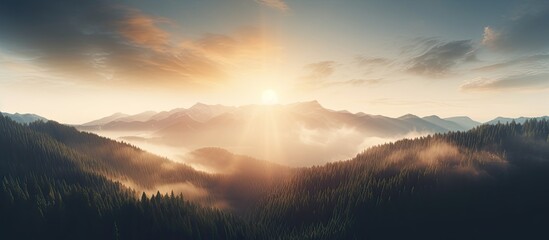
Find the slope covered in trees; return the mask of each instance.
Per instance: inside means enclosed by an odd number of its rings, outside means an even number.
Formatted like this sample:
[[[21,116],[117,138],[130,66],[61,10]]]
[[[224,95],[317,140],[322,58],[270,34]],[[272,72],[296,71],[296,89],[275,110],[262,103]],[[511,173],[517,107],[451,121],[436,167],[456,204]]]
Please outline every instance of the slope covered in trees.
[[[262,224],[273,233],[284,233],[283,239],[332,239],[336,238],[371,239],[534,239],[547,237],[549,189],[549,122],[530,120],[521,125],[513,123],[505,125],[484,125],[470,131],[436,135],[412,140],[405,140],[369,149],[350,161],[334,163],[302,170],[260,204],[252,219]]]
[[[192,239],[205,239],[242,238],[246,232],[247,224],[219,210],[201,207],[185,200],[182,195],[156,193],[151,196],[143,195],[139,199],[137,193],[96,173],[88,170],[95,167],[96,161],[47,135],[33,130],[26,126],[20,125],[4,117],[0,117],[0,214],[0,239]]]
[[[46,123],[38,122],[30,124],[29,128],[37,132],[44,133],[60,143],[81,154],[89,157],[90,161],[86,161],[85,169],[90,172],[98,173],[112,180],[119,181],[137,190],[152,194],[158,191],[182,193],[188,198],[199,202],[203,205],[229,208],[238,211],[252,202],[258,200],[269,189],[291,173],[289,168],[243,156],[235,155],[221,149],[211,148],[197,150],[190,155],[189,162],[195,162],[207,164],[213,160],[232,166],[233,169],[224,169],[215,174],[210,174],[196,170],[187,165],[171,161],[149,153],[128,144],[115,141],[89,133],[80,132],[73,128],[50,121]]]
[[[250,173],[266,164],[250,159],[239,158],[221,149],[204,149],[194,154],[219,168],[239,166],[225,174],[209,174],[151,155],[132,146],[78,131],[53,122],[22,125],[0,116],[0,239],[286,239],[540,239],[547,238],[549,192],[547,186],[549,179],[549,121],[528,120],[523,124],[513,123],[481,126],[467,132],[454,132],[392,143],[368,149],[351,160],[292,170],[279,166],[268,166],[283,174]],[[131,181],[139,188],[171,187],[175,183],[188,182],[208,190],[211,196],[237,203],[234,208],[219,210],[190,202],[181,194],[140,194],[113,180]],[[194,199],[200,203],[206,199]]]

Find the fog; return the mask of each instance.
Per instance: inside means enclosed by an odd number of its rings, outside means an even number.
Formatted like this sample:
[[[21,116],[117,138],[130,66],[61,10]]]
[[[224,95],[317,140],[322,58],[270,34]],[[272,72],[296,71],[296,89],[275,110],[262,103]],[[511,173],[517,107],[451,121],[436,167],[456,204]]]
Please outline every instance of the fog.
[[[160,144],[156,141],[153,141],[149,139],[152,135],[152,132],[138,131],[87,131],[105,137],[133,145],[148,152],[152,153],[159,156],[164,157],[176,162],[183,162],[184,156],[191,151],[190,150],[180,146],[176,146],[164,144]]]
[[[438,140],[434,140],[427,145],[416,145],[410,148],[404,148],[392,151],[384,161],[389,164],[395,164],[401,168],[409,167],[414,168],[421,168],[426,167],[437,170],[434,171],[445,171],[448,173],[473,177],[480,177],[489,175],[487,165],[495,166],[499,168],[508,166],[508,163],[504,157],[487,151],[477,151],[473,152],[460,148],[454,144]]]
[[[198,137],[193,137],[187,141],[169,142],[162,139],[154,138],[151,132],[105,131],[92,131],[96,134],[134,145],[144,150],[169,159],[176,162],[185,163],[198,170],[216,174],[219,171],[196,160],[191,153],[195,150],[208,147],[219,147],[236,154],[240,154],[263,160],[274,162],[283,165],[294,167],[305,167],[324,164],[330,162],[350,159],[370,147],[396,141],[405,138],[414,138],[428,135],[428,132],[410,132],[404,135],[389,137],[368,137],[354,128],[345,126],[328,128],[314,128],[303,125],[297,125],[277,134],[261,129],[249,132],[240,136],[227,133],[214,133],[204,132]]]

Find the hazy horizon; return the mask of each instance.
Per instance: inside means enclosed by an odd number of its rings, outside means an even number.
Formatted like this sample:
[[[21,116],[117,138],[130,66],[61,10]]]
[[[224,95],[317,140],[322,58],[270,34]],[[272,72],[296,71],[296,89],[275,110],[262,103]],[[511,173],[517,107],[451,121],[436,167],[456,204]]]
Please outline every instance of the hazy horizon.
[[[48,114],[38,114],[37,112],[7,111],[0,109],[0,112],[15,114],[15,113],[22,114],[35,114],[47,118],[47,119],[70,125],[79,125],[83,124],[106,117],[116,114],[136,115],[141,113],[150,112],[158,112],[168,111],[180,108],[184,108],[187,109],[199,103],[207,105],[220,105],[234,107],[240,107],[256,105],[259,106],[264,104],[259,101],[257,103],[253,103],[237,105],[223,104],[219,103],[197,102],[191,104],[180,106],[176,106],[172,108],[144,109],[132,111],[126,111],[122,110],[108,113],[102,115],[98,114],[86,119],[82,118],[78,121],[72,121],[74,122],[67,121],[62,118],[48,117]],[[340,109],[330,108],[326,106],[321,102],[317,100],[305,100],[303,101],[273,104],[276,105],[289,105],[299,103],[317,101],[326,109],[337,111],[348,111],[353,114],[362,112],[371,115],[380,115],[392,118],[397,118],[409,114],[415,115],[419,117],[436,116],[441,118],[462,117],[468,117],[475,121],[483,123],[493,120],[499,117],[510,118],[518,118],[523,117],[530,118],[543,117],[549,114],[533,115],[522,115],[518,114],[500,115],[495,115],[484,118],[477,118],[466,114],[460,115],[443,115],[435,113],[416,114],[413,111],[400,113],[396,113],[392,115],[387,115],[370,112],[360,111],[351,111],[348,109]]]
[[[549,34],[546,27],[549,11],[547,2],[534,0],[486,2],[468,1],[405,1],[401,0],[378,2],[348,0],[344,2],[318,1],[313,4],[306,1],[260,0],[211,1],[163,1],[159,4],[140,0],[96,1],[83,0],[78,3],[64,0],[47,1],[27,0],[23,2],[7,1],[0,10],[0,110],[7,112],[34,113],[61,122],[75,124],[93,120],[116,112],[135,113],[150,110],[164,110],[190,106],[197,102],[230,105],[262,104],[265,92],[270,96],[270,102],[283,104],[316,99],[326,108],[395,117],[409,113],[421,116],[468,116],[478,121],[485,121],[498,117],[542,116],[549,114],[549,105],[541,103],[549,101]]]
[[[549,190],[549,0],[179,0],[0,0],[0,220],[0,239],[103,239],[107,240],[192,239],[547,239]]]

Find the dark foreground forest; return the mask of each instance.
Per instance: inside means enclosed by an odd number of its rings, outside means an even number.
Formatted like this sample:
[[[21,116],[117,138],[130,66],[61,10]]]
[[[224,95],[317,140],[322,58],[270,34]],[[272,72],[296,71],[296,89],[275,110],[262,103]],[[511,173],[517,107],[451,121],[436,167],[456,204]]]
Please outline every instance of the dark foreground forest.
[[[145,152],[128,144],[117,142],[52,122],[37,122],[22,126],[0,115],[0,239],[549,239],[549,122],[533,120],[520,124],[483,125],[467,132],[454,132],[398,142],[370,148],[353,159],[309,168],[291,169],[249,158],[238,157],[239,168],[227,174],[208,174]],[[199,196],[173,192],[153,191],[160,186],[174,186],[186,183],[206,193]],[[231,154],[219,149],[209,149],[199,154],[220,156],[236,160]],[[132,188],[127,187],[119,182],[131,183]]]

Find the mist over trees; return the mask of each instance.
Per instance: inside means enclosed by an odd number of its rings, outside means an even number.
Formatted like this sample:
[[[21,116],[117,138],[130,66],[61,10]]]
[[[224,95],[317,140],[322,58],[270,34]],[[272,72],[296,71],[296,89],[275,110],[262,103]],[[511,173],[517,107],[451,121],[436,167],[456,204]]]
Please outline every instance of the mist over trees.
[[[153,145],[159,147],[181,149],[196,149],[213,146],[222,147],[239,154],[243,154],[293,167],[303,167],[323,164],[328,162],[351,158],[358,152],[367,147],[404,138],[454,130],[467,130],[479,124],[465,116],[453,121],[436,116],[420,117],[409,114],[396,118],[360,113],[353,114],[347,111],[338,111],[326,108],[316,101],[280,105],[247,105],[236,107],[218,105],[196,104],[188,109],[180,108],[162,112],[145,112],[130,116],[115,114],[76,127],[81,130],[116,136],[140,146]],[[170,151],[157,151],[165,155]],[[171,158],[179,158],[174,153]]]
[[[370,148],[348,161],[336,162],[314,167],[291,169],[248,158],[238,157],[220,149],[206,149],[196,154],[213,164],[238,163],[234,174],[204,173],[145,152],[128,144],[117,142],[52,122],[21,125],[0,115],[0,238],[5,239],[403,239],[538,239],[546,237],[549,193],[546,186],[549,182],[549,122],[545,120],[528,120],[521,124],[511,122],[507,124],[483,125],[466,132],[452,132],[396,142]],[[189,192],[159,192],[152,189],[182,183],[190,184],[207,192],[203,198],[190,199]],[[246,168],[246,163],[276,169],[277,174],[253,173],[255,167]],[[226,201],[231,207],[221,207],[211,203]],[[122,183],[134,183],[132,189]],[[152,193],[143,193],[143,189],[150,189]]]
[[[292,180],[265,199],[254,218],[276,233],[288,233],[282,238],[295,239],[332,239],[336,238],[365,239],[399,239],[403,238],[420,239],[495,239],[537,238],[547,235],[544,229],[548,221],[545,217],[549,210],[546,202],[549,198],[547,189],[549,165],[549,121],[528,120],[522,125],[514,123],[482,126],[467,132],[457,132],[401,141],[372,148],[358,155],[351,161],[331,163],[324,166],[305,169],[295,175]]]
[[[142,195],[125,187],[89,170],[95,165],[96,160],[78,152],[52,138],[53,137],[31,129],[38,127],[38,123],[29,127],[20,125],[0,116],[0,211],[2,215],[0,226],[0,236],[4,239],[170,239],[178,238],[195,239],[241,238],[245,232],[246,224],[234,217],[219,210],[201,207],[188,201],[181,195],[157,193],[153,195]],[[44,127],[51,126],[74,130],[49,121]],[[82,139],[86,139],[86,135],[82,134]]]

